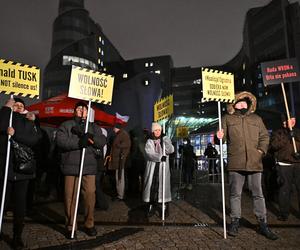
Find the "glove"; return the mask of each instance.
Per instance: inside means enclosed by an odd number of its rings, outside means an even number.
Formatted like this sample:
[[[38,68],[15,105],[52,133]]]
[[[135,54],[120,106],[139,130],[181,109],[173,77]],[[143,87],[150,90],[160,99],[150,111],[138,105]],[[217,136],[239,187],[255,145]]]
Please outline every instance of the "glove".
[[[84,134],[80,137],[79,142],[79,147],[82,148],[87,148],[87,147],[89,144],[89,134],[87,133],[85,134]]]
[[[166,156],[162,156],[161,158],[161,162],[166,162]]]
[[[84,135],[84,132],[80,126],[75,126],[71,128],[71,132],[76,135],[80,137]]]

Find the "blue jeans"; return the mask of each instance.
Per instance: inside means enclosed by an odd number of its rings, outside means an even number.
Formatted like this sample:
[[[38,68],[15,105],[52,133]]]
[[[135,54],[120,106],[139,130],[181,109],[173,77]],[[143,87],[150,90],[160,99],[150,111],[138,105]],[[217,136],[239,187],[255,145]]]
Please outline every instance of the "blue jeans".
[[[251,189],[252,194],[253,206],[253,210],[255,215],[258,220],[262,220],[266,222],[266,210],[265,201],[262,189],[261,181],[262,173],[260,172],[229,172],[230,196],[230,205],[231,209],[230,218],[241,218],[241,196],[246,176],[247,177],[250,191]]]

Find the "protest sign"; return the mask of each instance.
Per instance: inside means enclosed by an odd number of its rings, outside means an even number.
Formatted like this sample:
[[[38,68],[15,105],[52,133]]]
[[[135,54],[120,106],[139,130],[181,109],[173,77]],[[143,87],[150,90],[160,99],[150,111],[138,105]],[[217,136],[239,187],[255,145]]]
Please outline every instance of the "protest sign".
[[[202,68],[202,75],[203,95],[202,102],[210,101],[233,102],[235,97],[234,96],[234,77],[232,73],[229,73],[217,70],[205,68]]]
[[[155,103],[154,108],[154,121],[159,121],[165,119],[169,117],[173,114],[173,95],[170,95],[166,97],[161,99],[157,102]]]
[[[82,68],[76,66],[72,66],[72,69],[70,83],[68,96],[74,98],[95,102],[103,104],[111,105],[112,101],[113,87],[114,78],[113,76],[91,70]]]
[[[40,69],[37,67],[15,62],[2,59],[0,59],[0,93],[10,95],[20,95],[24,97],[35,98],[39,98],[40,73]]]

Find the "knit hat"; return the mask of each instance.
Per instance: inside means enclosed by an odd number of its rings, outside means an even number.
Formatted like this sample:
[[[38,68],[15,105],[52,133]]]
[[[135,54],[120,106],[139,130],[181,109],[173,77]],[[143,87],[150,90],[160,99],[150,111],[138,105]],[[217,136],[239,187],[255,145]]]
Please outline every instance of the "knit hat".
[[[287,114],[286,113],[282,113],[281,115],[281,119],[282,123],[286,122],[288,119]],[[295,118],[295,115],[294,117],[291,113],[290,116],[291,120],[293,118]]]
[[[82,101],[78,101],[80,102],[77,102],[75,106],[75,109],[76,111],[77,107],[82,106],[82,107],[86,107],[87,110],[88,108],[88,107],[86,103]]]
[[[21,98],[15,97],[14,98],[15,102],[18,102],[23,104],[24,106],[25,109],[25,103]]]
[[[152,127],[151,131],[153,132],[158,129],[161,130],[162,130],[162,128],[160,124],[158,123],[152,123]]]

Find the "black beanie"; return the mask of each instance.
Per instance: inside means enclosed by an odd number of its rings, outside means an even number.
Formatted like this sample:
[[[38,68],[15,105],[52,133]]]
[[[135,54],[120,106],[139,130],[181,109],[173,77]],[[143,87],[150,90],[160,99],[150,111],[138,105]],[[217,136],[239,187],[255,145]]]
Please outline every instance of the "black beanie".
[[[282,113],[281,115],[281,119],[282,123],[286,122],[288,119],[287,114],[286,113]],[[290,119],[293,118],[295,117],[291,114],[290,115]]]
[[[88,108],[88,107],[86,103],[82,101],[78,101],[80,102],[77,102],[75,106],[75,109],[76,111],[77,107],[82,106],[82,107],[86,107],[87,110]]]
[[[23,104],[25,108],[25,103],[21,98],[15,97],[14,98],[15,102],[18,102]]]

